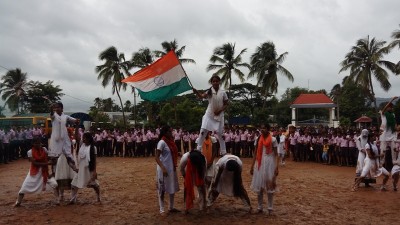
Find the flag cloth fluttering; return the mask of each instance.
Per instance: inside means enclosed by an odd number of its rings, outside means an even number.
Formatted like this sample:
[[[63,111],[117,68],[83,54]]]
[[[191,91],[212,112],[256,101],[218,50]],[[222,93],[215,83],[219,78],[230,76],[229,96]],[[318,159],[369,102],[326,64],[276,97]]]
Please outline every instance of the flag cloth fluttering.
[[[145,100],[152,101],[161,101],[169,99],[179,94],[192,89],[189,84],[188,79],[174,51],[170,51],[165,55],[149,66],[122,80],[122,82],[129,83],[138,90],[141,98]]]

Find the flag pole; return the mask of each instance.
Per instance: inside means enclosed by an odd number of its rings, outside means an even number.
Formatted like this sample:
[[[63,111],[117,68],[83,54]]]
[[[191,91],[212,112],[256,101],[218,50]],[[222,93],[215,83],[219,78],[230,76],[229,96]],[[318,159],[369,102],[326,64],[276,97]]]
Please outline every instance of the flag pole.
[[[193,89],[194,89],[193,85],[190,80],[183,66],[182,65],[182,64],[176,54],[174,50],[170,50],[172,51],[173,51],[173,52],[179,63],[184,73],[188,80],[189,84],[192,88]]]

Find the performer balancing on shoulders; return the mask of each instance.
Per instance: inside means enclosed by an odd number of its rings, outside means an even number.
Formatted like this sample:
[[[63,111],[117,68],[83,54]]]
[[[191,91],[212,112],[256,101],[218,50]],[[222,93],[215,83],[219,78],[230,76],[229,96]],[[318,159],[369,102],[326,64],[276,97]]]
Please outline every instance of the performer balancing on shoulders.
[[[223,138],[224,118],[224,112],[228,105],[228,97],[225,91],[220,88],[220,83],[221,79],[218,75],[213,75],[209,81],[212,86],[205,92],[201,93],[197,90],[193,88],[193,91],[199,98],[208,99],[208,106],[204,115],[202,119],[202,122],[197,150],[201,150],[205,139],[209,131],[216,131],[216,135],[218,139],[220,146],[220,154],[222,155],[226,154],[226,147],[225,142]]]
[[[63,192],[64,194],[64,189],[71,189],[71,182],[74,176],[74,171],[77,172],[77,170],[71,151],[72,151],[71,140],[66,125],[68,121],[74,122],[75,124],[79,124],[80,121],[63,113],[63,104],[60,102],[51,105],[50,117],[52,121],[52,131],[49,144],[49,156],[56,160],[57,164],[55,170],[55,178],[58,184],[58,190],[59,194],[58,199],[58,203],[64,199]]]

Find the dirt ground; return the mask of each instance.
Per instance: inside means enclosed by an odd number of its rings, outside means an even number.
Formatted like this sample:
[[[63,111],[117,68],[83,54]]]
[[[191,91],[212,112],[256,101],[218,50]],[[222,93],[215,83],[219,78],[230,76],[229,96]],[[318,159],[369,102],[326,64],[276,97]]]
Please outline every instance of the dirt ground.
[[[220,196],[207,213],[200,212],[197,205],[186,215],[179,213],[170,214],[165,217],[160,217],[155,182],[155,172],[156,164],[154,158],[98,158],[98,170],[102,199],[100,204],[95,202],[95,192],[91,189],[84,189],[79,191],[77,205],[68,205],[64,201],[60,206],[54,205],[54,197],[50,191],[39,195],[26,195],[21,207],[17,208],[13,207],[19,189],[29,169],[29,161],[21,159],[8,165],[0,164],[0,224],[228,224],[361,224],[399,224],[400,194],[392,190],[391,179],[388,184],[389,191],[383,192],[379,190],[380,179],[370,188],[361,187],[357,192],[351,192],[351,186],[354,180],[355,168],[330,166],[313,163],[296,163],[289,160],[285,167],[280,167],[278,182],[280,191],[275,195],[274,215],[262,214],[248,214],[242,202],[238,199]],[[257,195],[249,189],[251,178],[249,172],[251,159],[245,158],[244,163],[243,180],[251,201],[253,208],[257,208]],[[181,191],[177,193],[175,200],[176,208],[183,209],[183,180],[180,176]],[[70,191],[66,191],[66,197],[69,197]]]

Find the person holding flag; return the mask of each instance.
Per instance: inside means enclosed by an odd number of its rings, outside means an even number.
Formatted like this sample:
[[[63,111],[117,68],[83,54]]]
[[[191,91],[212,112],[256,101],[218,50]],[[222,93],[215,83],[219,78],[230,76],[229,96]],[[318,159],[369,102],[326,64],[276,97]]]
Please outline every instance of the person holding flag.
[[[215,131],[217,137],[220,145],[220,155],[226,155],[226,147],[225,142],[223,138],[224,118],[224,112],[228,106],[228,97],[225,91],[220,88],[220,83],[221,79],[218,75],[213,75],[209,81],[212,86],[205,92],[201,93],[197,90],[193,88],[193,91],[199,98],[208,99],[209,103],[205,113],[202,119],[202,123],[197,148],[197,150],[201,151],[204,141],[209,131]]]

